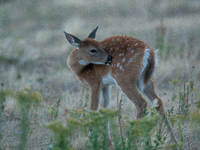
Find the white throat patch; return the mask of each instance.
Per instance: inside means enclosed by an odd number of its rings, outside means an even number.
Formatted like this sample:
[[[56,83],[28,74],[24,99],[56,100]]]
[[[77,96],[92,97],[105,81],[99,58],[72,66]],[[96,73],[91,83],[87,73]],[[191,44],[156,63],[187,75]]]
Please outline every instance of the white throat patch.
[[[85,60],[79,60],[79,62],[78,60],[79,64],[84,65],[84,66],[89,64],[89,62]]]

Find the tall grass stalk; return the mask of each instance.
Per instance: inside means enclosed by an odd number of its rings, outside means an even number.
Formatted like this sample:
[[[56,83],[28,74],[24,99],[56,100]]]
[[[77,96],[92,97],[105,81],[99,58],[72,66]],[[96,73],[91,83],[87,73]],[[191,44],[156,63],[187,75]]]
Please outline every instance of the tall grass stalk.
[[[29,113],[32,107],[36,106],[41,100],[40,94],[39,93],[30,91],[29,87],[27,87],[26,86],[25,91],[19,91],[16,93],[16,97],[18,101],[18,105],[20,106],[21,112],[22,122],[21,126],[20,139],[20,144],[19,144],[17,149],[19,150],[23,150],[27,149],[27,145],[28,137],[27,137],[29,132],[30,124],[29,117]]]

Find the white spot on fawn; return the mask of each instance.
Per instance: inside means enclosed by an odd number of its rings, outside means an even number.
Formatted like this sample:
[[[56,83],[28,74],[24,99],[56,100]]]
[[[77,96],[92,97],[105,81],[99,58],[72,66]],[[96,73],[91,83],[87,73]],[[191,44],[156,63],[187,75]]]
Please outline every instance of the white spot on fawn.
[[[132,58],[129,58],[131,59],[127,62],[130,63],[132,62]]]
[[[124,66],[128,66],[133,60],[131,57],[130,59],[126,65]]]
[[[124,57],[122,61],[123,61],[124,63],[125,59]]]
[[[135,51],[133,50],[130,52],[133,53]]]
[[[124,69],[121,70],[124,72]]]
[[[137,46],[139,44],[137,43],[134,45]]]
[[[120,63],[119,64],[118,62],[117,67],[119,67]]]
[[[127,50],[130,50],[130,48],[127,48]]]
[[[122,66],[120,66],[120,71],[122,68]]]
[[[135,57],[141,53],[139,52],[134,55],[134,59],[137,58]]]

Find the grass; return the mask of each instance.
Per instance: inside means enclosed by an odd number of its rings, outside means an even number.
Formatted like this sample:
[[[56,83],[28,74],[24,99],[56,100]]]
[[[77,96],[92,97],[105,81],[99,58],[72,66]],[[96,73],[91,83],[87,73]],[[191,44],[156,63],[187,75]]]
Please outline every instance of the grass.
[[[167,147],[173,149],[173,145],[168,144],[169,139],[166,129],[160,131],[155,121],[157,119],[156,115],[151,117],[145,117],[141,120],[135,120],[135,108],[126,97],[122,97],[123,106],[119,109],[119,96],[121,92],[113,86],[110,104],[110,110],[101,110],[98,112],[89,112],[88,107],[90,103],[88,97],[89,93],[87,88],[82,85],[66,65],[67,58],[72,49],[68,44],[62,32],[67,31],[83,40],[98,24],[97,40],[101,41],[109,36],[121,34],[129,35],[137,38],[147,43],[151,47],[159,50],[159,65],[157,69],[156,80],[157,93],[164,101],[165,109],[172,124],[176,136],[179,142],[179,149],[188,149],[200,147],[199,142],[199,115],[200,97],[199,93],[200,69],[199,67],[200,55],[199,49],[200,45],[200,21],[199,0],[194,0],[190,2],[185,0],[179,1],[163,1],[155,2],[154,0],[134,1],[129,0],[122,3],[120,0],[110,1],[101,1],[45,0],[41,1],[37,0],[31,1],[26,0],[10,1],[0,1],[0,81],[1,85],[0,100],[1,112],[0,121],[0,149],[45,149],[55,147],[59,148],[59,142],[64,142],[63,146],[69,145],[75,149],[94,149],[94,147],[99,147],[103,149],[128,149],[129,147],[141,149],[159,149],[159,147]],[[92,128],[90,122],[88,127],[84,126],[88,119],[93,120],[94,113],[99,117],[107,114],[108,118],[102,120],[100,128],[97,125]],[[113,145],[109,147],[106,142],[105,121],[111,117],[111,135]],[[41,101],[35,101],[35,105],[25,106],[30,110],[24,110],[23,115],[21,113],[21,106],[25,105],[24,100],[37,100],[37,97],[33,98],[35,92],[40,93]],[[67,133],[70,129],[70,138],[67,134],[60,132],[54,132],[56,124]],[[21,89],[21,95],[27,92],[29,97],[21,97],[17,94]],[[150,108],[153,104],[149,103],[146,112],[153,111]],[[148,128],[144,124],[148,122],[153,124]],[[143,127],[138,132],[134,129],[139,126]],[[79,128],[72,127],[68,128],[69,123]],[[25,87],[29,87],[29,91],[25,90]],[[20,144],[20,140],[27,144]],[[21,105],[18,100],[23,100]],[[56,138],[62,135],[62,139]],[[47,123],[49,128],[46,127]]]
[[[64,122],[58,121],[59,107],[62,98],[60,95],[57,101],[49,108],[48,112],[43,115],[49,116],[52,121],[49,123],[43,123],[43,125],[53,131],[54,135],[50,134],[49,141],[45,146],[54,149],[75,149],[82,147],[82,149],[122,149],[126,150],[133,149],[155,149],[153,150],[162,149],[176,149],[176,147],[173,143],[170,145],[166,143],[170,141],[170,138],[166,136],[169,134],[162,124],[161,119],[155,108],[151,107],[150,110],[150,117],[144,110],[144,115],[143,119],[131,121],[129,115],[124,114],[122,117],[121,113],[124,106],[121,105],[122,101],[120,99],[119,110],[100,109],[98,112],[88,111],[85,106],[84,109],[72,110],[68,109],[66,114],[67,118]],[[32,148],[27,146],[29,138],[34,132],[37,127],[36,123],[41,115],[36,115],[32,121],[31,116],[35,115],[35,111],[41,106],[41,95],[37,92],[31,91],[27,86],[25,90],[16,92],[1,90],[0,97],[2,101],[8,96],[15,97],[20,110],[20,115],[21,127],[19,136],[20,138],[16,147],[20,149]],[[187,140],[184,131],[191,127],[198,126],[200,114],[199,111],[199,101],[195,104],[189,106],[188,103],[189,99],[196,95],[194,88],[193,87],[191,94],[187,95],[190,91],[183,91],[179,90],[179,103],[178,107],[175,111],[173,107],[166,112],[174,128],[175,129],[179,144],[177,145],[181,150],[188,146],[186,140]],[[109,122],[111,131],[111,141],[113,145],[108,145],[107,122]],[[198,133],[195,137],[192,133],[190,136],[193,140],[198,142],[196,143],[192,143],[198,145],[199,138]],[[85,140],[81,143],[76,143],[77,145],[72,144],[74,143],[78,137]],[[198,127],[196,129],[192,128],[193,132],[200,132]],[[171,82],[171,84],[177,85],[177,80]],[[84,105],[87,106],[88,95]],[[191,90],[190,86],[187,90]],[[196,109],[193,109],[195,105]],[[7,110],[9,109],[3,108]]]

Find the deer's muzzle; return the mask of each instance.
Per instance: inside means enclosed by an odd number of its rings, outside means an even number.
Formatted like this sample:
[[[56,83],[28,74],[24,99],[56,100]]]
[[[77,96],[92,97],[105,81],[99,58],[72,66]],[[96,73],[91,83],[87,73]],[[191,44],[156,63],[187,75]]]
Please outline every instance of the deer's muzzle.
[[[107,60],[105,64],[107,65],[111,65],[112,60],[112,56],[110,55],[108,55]]]

